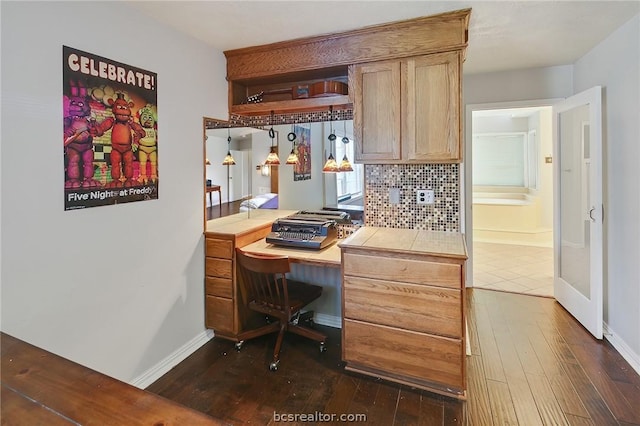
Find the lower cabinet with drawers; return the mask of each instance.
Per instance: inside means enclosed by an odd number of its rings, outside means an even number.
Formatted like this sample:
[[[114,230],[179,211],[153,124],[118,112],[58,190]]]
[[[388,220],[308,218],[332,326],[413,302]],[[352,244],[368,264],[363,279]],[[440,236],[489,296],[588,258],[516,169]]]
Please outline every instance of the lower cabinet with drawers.
[[[269,233],[271,228],[270,223],[263,226],[238,233],[223,233],[209,232],[205,233],[205,323],[206,327],[214,330],[215,336],[237,341],[237,335],[242,331],[252,314],[244,306],[237,283],[235,260],[235,248],[244,246],[263,238]]]
[[[376,228],[364,228],[352,238],[341,243],[343,276],[342,294],[343,308],[342,348],[346,369],[462,399],[466,397],[464,269],[466,251],[461,234]],[[429,238],[453,244],[431,246],[424,240]],[[392,234],[398,231],[404,235],[402,241]],[[385,240],[395,242],[386,247]]]

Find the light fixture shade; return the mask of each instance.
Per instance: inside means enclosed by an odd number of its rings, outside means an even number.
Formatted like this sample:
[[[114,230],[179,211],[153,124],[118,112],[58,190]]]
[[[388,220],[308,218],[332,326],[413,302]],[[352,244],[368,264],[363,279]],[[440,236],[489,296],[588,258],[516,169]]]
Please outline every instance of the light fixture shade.
[[[222,165],[235,165],[236,163],[229,150],[228,152],[222,163]]]
[[[339,171],[339,168],[337,163],[332,153],[328,157],[327,161],[324,166],[322,171],[326,173],[334,173]]]
[[[294,165],[299,163],[299,160],[297,155],[294,150],[295,149],[292,149],[286,161],[286,164],[289,165]]]
[[[347,155],[345,154],[339,166],[339,171],[342,172],[348,172],[353,171],[353,168],[347,157]]]
[[[207,157],[205,160],[205,165],[211,165],[211,163],[209,159]]]
[[[273,166],[274,165],[280,165],[280,161],[278,156],[276,152],[275,146],[271,146],[269,155],[268,156],[264,163],[264,164]]]

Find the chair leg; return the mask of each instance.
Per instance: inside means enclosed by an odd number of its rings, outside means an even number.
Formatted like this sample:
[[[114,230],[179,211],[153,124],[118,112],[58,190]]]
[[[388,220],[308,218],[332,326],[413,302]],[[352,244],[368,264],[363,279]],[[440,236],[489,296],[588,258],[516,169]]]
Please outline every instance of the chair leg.
[[[279,354],[282,344],[285,332],[287,328],[287,324],[285,322],[281,322],[280,326],[280,330],[277,338],[274,350],[273,359],[272,363],[268,366],[271,371],[276,371],[280,362],[279,358]]]
[[[327,336],[316,330],[301,326],[297,325],[290,325],[288,330],[296,334],[309,338],[318,342],[323,343],[326,341],[326,337]]]

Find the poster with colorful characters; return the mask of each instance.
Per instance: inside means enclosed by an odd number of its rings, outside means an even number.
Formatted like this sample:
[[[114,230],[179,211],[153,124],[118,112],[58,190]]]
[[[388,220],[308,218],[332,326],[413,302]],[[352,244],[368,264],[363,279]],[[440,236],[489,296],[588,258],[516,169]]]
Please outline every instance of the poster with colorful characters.
[[[64,184],[65,210],[70,210],[154,199],[158,198],[158,175],[157,74],[63,45],[63,131],[65,180]]]
[[[298,163],[293,166],[293,173],[294,181],[311,180],[311,148],[310,127],[303,125],[294,125],[294,133],[296,134],[295,145],[295,152],[298,158]]]

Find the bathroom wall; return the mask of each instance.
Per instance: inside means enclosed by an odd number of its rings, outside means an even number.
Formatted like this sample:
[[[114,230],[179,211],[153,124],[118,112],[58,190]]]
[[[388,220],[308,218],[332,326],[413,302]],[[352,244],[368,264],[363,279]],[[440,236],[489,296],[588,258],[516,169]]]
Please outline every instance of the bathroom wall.
[[[518,116],[509,111],[499,115],[473,114],[473,134],[522,132],[527,133],[534,130],[538,145],[537,156],[537,186],[532,185],[528,188],[518,187],[480,187],[474,181],[473,194],[473,236],[476,241],[552,246],[552,216],[553,212],[552,173],[552,164],[546,163],[544,157],[551,155],[551,107],[544,107],[529,116]],[[478,153],[474,152],[474,158],[479,158]]]

